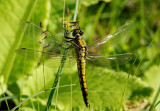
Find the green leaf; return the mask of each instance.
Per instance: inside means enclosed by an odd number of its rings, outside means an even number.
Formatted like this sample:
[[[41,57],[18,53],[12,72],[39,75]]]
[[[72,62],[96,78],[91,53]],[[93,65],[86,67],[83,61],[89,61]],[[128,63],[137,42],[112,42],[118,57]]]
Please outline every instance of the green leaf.
[[[30,70],[28,70],[32,68],[34,63],[29,63],[29,61],[28,61],[24,63],[24,57],[16,56],[15,50],[19,48],[21,44],[21,46],[27,46],[32,45],[27,43],[31,41],[32,40],[27,41],[23,38],[23,34],[25,29],[24,27],[20,28],[19,26],[21,22],[28,21],[32,17],[32,20],[38,22],[42,21],[43,22],[46,24],[47,24],[46,18],[47,18],[49,14],[47,13],[48,9],[48,1],[50,0],[42,1],[44,0],[39,0],[37,3],[37,0],[34,1],[30,0],[25,1],[17,0],[11,1],[13,0],[8,0],[6,1],[0,1],[0,22],[1,20],[0,25],[0,39],[1,43],[0,46],[1,50],[0,55],[0,72],[1,76],[0,77],[5,79],[0,81],[1,83],[1,89],[3,90],[3,94],[4,93],[6,89],[6,85],[4,84],[9,84],[8,89],[14,92],[16,92],[16,95],[19,94],[18,90],[15,84],[15,83],[19,78],[24,77],[24,74],[26,74],[30,73]],[[36,5],[37,5],[36,9],[34,13],[34,16],[32,16],[35,6]],[[35,15],[36,17],[36,19],[34,19],[34,17]],[[27,70],[24,70],[25,67]],[[24,68],[24,64],[26,64],[25,66]],[[14,84],[15,86],[13,86],[13,82]]]
[[[149,69],[146,71],[144,75],[145,75],[144,80],[146,82],[150,85],[149,86],[153,87],[156,93],[156,89],[157,91],[160,85],[160,79],[159,81],[160,76],[160,73],[159,68],[160,70],[160,65],[155,65],[153,66]]]
[[[139,101],[139,102],[149,98],[152,94],[152,88],[147,86],[147,84],[145,83],[139,78],[132,76],[130,76],[129,81],[127,73],[121,72],[115,72],[115,71],[102,68],[98,67],[89,67],[86,69],[88,89],[89,97],[89,101],[91,105],[91,109],[97,109],[97,110],[101,109],[116,110],[118,106],[124,90],[126,83],[126,79],[127,81],[128,79],[127,89],[126,90],[123,98],[124,98],[122,102],[124,104],[129,101],[135,102],[133,101]],[[52,105],[58,104],[55,106],[59,109],[64,110],[70,110],[71,108],[71,94],[72,96],[72,108],[74,109],[76,108],[80,110],[85,110],[86,107],[83,100],[82,93],[80,88],[79,81],[78,72],[76,71],[75,73],[76,67],[72,68],[68,68],[64,69],[63,74],[61,78],[59,86],[67,85],[72,84],[77,84],[74,86],[72,86],[72,90],[71,92],[71,87],[67,87],[59,88],[58,93],[58,100],[56,100],[56,95],[53,101],[52,100]],[[51,69],[47,67],[44,67],[45,71],[44,70],[45,77],[44,79],[43,70],[42,66],[40,66],[40,67],[34,70],[32,76],[29,77],[23,85],[24,86],[22,94],[30,96],[38,92],[51,87],[54,79],[53,75],[57,72],[58,68],[53,68],[53,70],[49,70]],[[42,99],[44,99],[49,96],[49,92],[47,92],[38,96]],[[44,102],[40,101],[40,105],[44,106]],[[24,105],[28,106],[30,103]],[[44,80],[45,82],[45,89],[44,86]],[[32,82],[35,81],[34,83]]]
[[[144,80],[147,84],[148,82],[148,85],[154,89],[154,93],[151,99],[152,102],[150,103],[158,102],[160,100],[160,96],[156,97],[158,98],[153,98],[155,97],[157,92],[159,93],[158,90],[160,86],[160,78],[159,80],[160,76],[160,73],[159,68],[160,70],[160,65],[155,65],[153,66],[145,72],[145,75]],[[157,106],[156,109],[159,110],[160,110],[160,106]]]
[[[14,82],[18,79],[25,76],[26,75],[28,76],[31,72],[35,66],[37,64],[33,61],[29,61],[28,58],[21,56],[17,54],[15,60],[15,64],[17,65],[14,65],[12,69],[10,78],[10,82]],[[48,7],[49,7],[49,0],[43,1],[44,0],[39,0],[36,5],[34,12],[30,21],[32,21],[33,22],[39,26],[39,23],[42,22],[44,27],[45,28],[48,22],[49,12],[50,11]],[[24,48],[33,48],[31,49],[37,48],[40,49],[41,48],[40,45],[37,47],[36,47],[35,42],[37,42],[31,39],[32,37],[30,39],[28,36],[24,35],[20,46],[18,46],[20,47],[15,49]],[[20,23],[23,22],[28,21],[26,20],[22,20],[24,21],[19,21]],[[18,31],[22,31],[19,27]],[[33,38],[34,38],[34,32],[33,34]],[[26,16],[25,13],[24,16]],[[18,24],[17,24],[18,26],[20,25]]]
[[[23,91],[22,89],[21,94],[26,95],[28,95],[30,97],[35,94],[45,90],[46,89],[51,88],[53,83],[55,79],[55,74],[57,73],[58,69],[59,68],[50,68],[46,66],[41,65],[38,67],[33,69],[31,75],[27,78],[26,78],[25,82],[23,78],[19,79],[18,83],[20,88],[20,86],[23,80]],[[26,101],[25,104],[21,104],[24,106],[28,107],[32,107],[32,103],[33,101],[34,107],[38,109],[38,101],[40,102],[39,107],[44,110],[46,107],[47,99],[49,96],[49,94],[50,90],[45,93],[38,95],[30,100]],[[71,74],[75,72],[76,71],[76,67],[72,67],[74,68],[66,68],[62,71],[69,73],[67,74]],[[50,62],[50,60],[46,61],[45,62],[45,63]],[[44,70],[43,72],[43,68],[44,66]],[[72,69],[72,73],[70,73],[71,71]],[[65,85],[67,85],[66,83]],[[69,83],[68,85],[70,85]],[[62,86],[61,84],[60,86]],[[31,100],[32,102],[30,102]]]
[[[11,73],[10,73],[12,69],[14,62],[16,54],[15,53],[16,48],[18,48],[21,42],[22,38],[23,30],[25,29],[20,29],[22,30],[21,33],[18,29],[18,23],[23,19],[29,20],[30,17],[34,8],[36,0],[35,2],[23,1],[17,0],[15,1],[9,0],[7,1],[0,1],[0,17],[1,15],[0,22],[1,20],[0,25],[1,35],[0,39],[1,43],[0,46],[2,50],[1,49],[0,58],[0,63],[1,61],[0,68],[0,72],[4,77],[4,83],[7,84],[9,78]],[[25,17],[24,15],[25,12]]]
[[[128,75],[126,73],[122,72],[114,72],[114,71],[102,68],[94,67],[89,67],[87,70],[86,75],[87,73],[87,80],[90,106],[91,106],[91,109],[110,109],[114,110],[118,107],[120,100],[121,96],[122,96],[126,81],[128,79]],[[147,86],[142,80],[136,77],[130,76],[129,80],[128,81],[127,88],[126,90],[123,98],[124,98],[123,102],[124,104],[127,100],[134,101],[140,101],[146,99],[150,97],[152,93],[152,88]],[[83,101],[77,73],[73,73],[75,74],[71,76],[73,77],[66,75],[62,76],[60,85],[69,84],[71,84],[71,77],[72,79],[72,83],[76,84],[76,86],[73,86],[72,89],[72,105],[73,109],[76,108],[83,109],[83,111],[86,107]],[[70,107],[71,101],[71,88],[65,87],[67,88],[59,89],[58,100],[59,98],[58,103],[63,104],[64,104],[65,107]]]

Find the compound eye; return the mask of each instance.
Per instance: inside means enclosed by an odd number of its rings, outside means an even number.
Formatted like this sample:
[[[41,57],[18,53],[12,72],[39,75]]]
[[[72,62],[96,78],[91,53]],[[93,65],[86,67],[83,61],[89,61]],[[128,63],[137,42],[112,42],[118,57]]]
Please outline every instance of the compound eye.
[[[81,34],[79,35],[81,35],[85,34],[84,33],[81,29],[79,33]]]

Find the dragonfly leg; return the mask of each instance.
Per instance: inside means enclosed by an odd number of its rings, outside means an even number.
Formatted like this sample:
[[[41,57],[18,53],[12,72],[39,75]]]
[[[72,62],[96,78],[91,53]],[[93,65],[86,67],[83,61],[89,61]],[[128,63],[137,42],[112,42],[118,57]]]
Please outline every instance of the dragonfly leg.
[[[74,38],[73,37],[69,37],[65,36],[65,39],[71,40],[71,42]]]
[[[42,22],[40,22],[40,26],[42,33],[41,31],[41,35],[45,34],[45,36],[42,40],[47,38],[48,36],[48,30],[43,31],[45,30],[43,30],[43,26]]]
[[[62,43],[58,44],[59,47],[64,48],[63,45],[64,47],[65,43],[71,43],[72,40],[68,41],[64,40]],[[69,47],[70,47],[70,46],[69,45]]]

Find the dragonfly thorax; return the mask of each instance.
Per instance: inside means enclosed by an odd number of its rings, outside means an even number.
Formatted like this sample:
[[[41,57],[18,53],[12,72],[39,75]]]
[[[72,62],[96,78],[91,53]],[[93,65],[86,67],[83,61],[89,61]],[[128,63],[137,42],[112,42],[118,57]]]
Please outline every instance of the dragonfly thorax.
[[[79,37],[83,35],[84,33],[79,27],[78,29],[74,29],[72,35],[75,37]]]

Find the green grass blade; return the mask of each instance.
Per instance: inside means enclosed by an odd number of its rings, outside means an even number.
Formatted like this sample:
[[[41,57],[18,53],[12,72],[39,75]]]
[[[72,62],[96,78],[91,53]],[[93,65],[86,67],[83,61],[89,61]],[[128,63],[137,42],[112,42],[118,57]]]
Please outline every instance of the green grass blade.
[[[160,99],[152,108],[150,111],[154,111],[154,110],[156,107],[157,106],[160,104]]]
[[[56,75],[56,78],[55,79],[52,87],[57,87],[58,84],[60,80],[60,78],[62,74],[64,66],[66,60],[67,52],[68,54],[68,49],[66,49],[65,51],[64,49],[63,57],[61,61],[61,66],[60,66]],[[54,90],[51,90],[47,103],[47,106],[45,110],[48,111],[50,110],[51,104],[52,101],[56,91],[56,89],[52,89]],[[78,6],[79,0],[77,0],[76,4],[74,17],[73,21],[76,21],[77,16],[78,12]]]
[[[97,25],[99,21],[103,10],[104,10],[106,3],[103,3],[99,8],[96,15],[93,26],[92,31],[90,36],[93,36],[96,29]],[[91,38],[89,42],[88,41],[89,44],[93,42],[93,40]]]
[[[149,111],[154,111],[154,110],[158,104],[160,104],[160,100],[156,103],[157,99],[158,99],[160,93],[160,86],[156,94],[154,100],[150,108]],[[155,103],[156,103],[156,104]]]
[[[8,100],[20,98],[27,98],[29,96],[25,95],[18,95],[14,96],[9,96],[1,98],[0,97],[0,102],[5,101],[3,100]]]
[[[128,84],[130,78],[131,72],[130,70],[130,73],[129,73],[127,78],[125,84],[124,90],[123,90],[121,98],[118,106],[117,111],[120,111],[122,105],[123,99],[125,95],[125,94]],[[132,65],[134,65],[137,58],[136,58],[133,63]],[[132,70],[132,69],[131,68],[131,70]]]
[[[58,83],[58,81],[59,81],[62,74],[64,65],[66,60],[66,56],[68,52],[67,48],[65,51],[64,49],[64,54],[62,59],[61,66],[59,68],[54,81],[52,88],[55,87],[57,87]],[[51,91],[48,99],[46,111],[49,111],[51,106],[51,103],[55,94],[56,90],[57,89],[52,89]]]
[[[25,102],[34,97],[40,94],[44,93],[49,90],[56,89],[58,87],[52,87],[54,88],[47,89],[43,91],[37,93],[29,97],[16,106],[10,111],[14,111],[15,110]],[[62,86],[59,87],[65,87],[70,86],[70,85],[64,85]],[[75,85],[76,84],[71,84],[71,85]],[[22,96],[25,97],[26,99],[26,96]],[[20,97],[22,97],[21,95]]]
[[[78,13],[78,8],[79,0],[76,0],[76,4],[74,17],[73,21],[77,21],[76,20]]]

